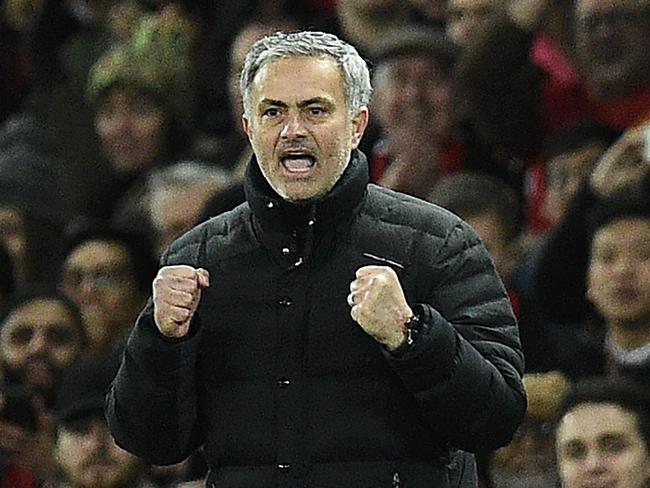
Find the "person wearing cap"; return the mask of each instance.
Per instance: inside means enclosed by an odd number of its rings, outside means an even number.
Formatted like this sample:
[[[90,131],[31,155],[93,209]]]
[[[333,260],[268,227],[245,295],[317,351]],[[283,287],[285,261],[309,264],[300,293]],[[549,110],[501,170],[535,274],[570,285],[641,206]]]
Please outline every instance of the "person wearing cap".
[[[207,487],[436,487],[476,487],[476,472],[471,452],[507,444],[525,412],[526,398],[521,379],[523,363],[516,322],[508,297],[484,246],[469,225],[438,206],[368,183],[368,161],[357,148],[367,125],[371,85],[367,66],[354,47],[329,33],[306,32],[272,34],[256,42],[248,52],[240,80],[244,106],[243,124],[255,153],[246,170],[246,203],[196,226],[169,246],[153,284],[153,296],[131,331],[119,369],[107,397],[107,417],[117,444],[155,464],[175,464],[203,446],[209,468]]]
[[[468,125],[462,123],[462,104],[454,98],[453,74],[461,51],[445,35],[431,30],[396,30],[386,35],[376,49],[377,54],[373,78],[375,90],[373,105],[381,131],[381,135],[370,156],[371,179],[378,184],[425,199],[441,177],[464,170],[476,170],[492,174],[505,180],[515,179],[516,175],[503,164],[497,161]]]
[[[110,168],[111,176],[97,195],[106,206],[102,215],[108,217],[131,212],[137,197],[143,193],[145,175],[153,168],[167,165],[180,157],[189,145],[194,105],[190,53],[194,32],[192,26],[184,18],[172,13],[144,16],[132,36],[103,55],[90,69],[86,87],[86,98],[94,112],[94,125],[102,152]]]
[[[112,438],[103,413],[103,407],[105,394],[117,368],[117,359],[114,355],[81,360],[70,365],[63,373],[60,385],[57,393],[56,410],[57,427],[54,454],[60,472],[57,486],[68,488],[153,488],[145,476],[146,465],[139,459],[117,446]]]

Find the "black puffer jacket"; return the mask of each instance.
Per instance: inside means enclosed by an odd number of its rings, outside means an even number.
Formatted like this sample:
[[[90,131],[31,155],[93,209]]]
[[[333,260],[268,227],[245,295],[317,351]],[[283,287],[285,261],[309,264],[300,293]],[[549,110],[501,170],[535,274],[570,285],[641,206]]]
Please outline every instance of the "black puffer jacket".
[[[172,244],[162,263],[201,266],[210,271],[211,287],[205,290],[187,340],[165,340],[153,322],[151,304],[143,311],[129,339],[123,362],[107,399],[108,420],[118,444],[156,464],[179,462],[203,443],[210,470],[208,487],[353,487],[358,488],[459,486],[460,477],[472,478],[473,466],[459,461],[456,449],[471,451],[507,444],[523,415],[526,402],[521,380],[523,365],[516,323],[503,287],[482,244],[468,226],[453,215],[431,204],[368,184],[366,158],[356,151],[348,168],[328,197],[311,207],[298,208],[283,201],[270,189],[255,162],[250,165],[246,186],[248,203],[202,224]],[[346,298],[357,268],[371,263],[394,267],[409,302],[421,315],[424,326],[414,347],[396,358],[352,321]]]

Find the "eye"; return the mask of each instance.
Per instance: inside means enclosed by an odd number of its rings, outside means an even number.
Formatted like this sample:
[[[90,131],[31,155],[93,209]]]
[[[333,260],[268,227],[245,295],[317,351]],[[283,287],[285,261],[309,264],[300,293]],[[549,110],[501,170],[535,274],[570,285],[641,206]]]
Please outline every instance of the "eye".
[[[263,111],[262,116],[264,117],[268,117],[270,118],[278,116],[280,112],[278,108],[276,107],[270,107]]]
[[[308,110],[310,115],[315,116],[317,117],[322,115],[325,114],[325,110],[323,107],[317,106],[312,106],[308,108]]]

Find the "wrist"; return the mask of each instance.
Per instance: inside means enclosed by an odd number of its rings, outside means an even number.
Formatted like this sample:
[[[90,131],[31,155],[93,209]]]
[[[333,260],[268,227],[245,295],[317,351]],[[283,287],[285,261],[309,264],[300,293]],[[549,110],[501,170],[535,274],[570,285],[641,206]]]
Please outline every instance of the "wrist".
[[[417,339],[417,337],[420,331],[421,324],[419,315],[412,313],[410,316],[402,325],[400,340],[397,344],[390,345],[386,345],[386,348],[392,353],[401,353],[414,345]]]

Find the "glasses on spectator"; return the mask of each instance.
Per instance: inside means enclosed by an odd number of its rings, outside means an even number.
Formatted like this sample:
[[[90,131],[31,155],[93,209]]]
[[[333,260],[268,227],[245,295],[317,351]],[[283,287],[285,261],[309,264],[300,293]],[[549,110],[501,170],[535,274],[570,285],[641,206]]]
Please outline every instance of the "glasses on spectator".
[[[86,281],[94,291],[103,291],[109,289],[118,285],[130,276],[131,272],[130,268],[125,264],[117,267],[100,267],[92,269],[72,268],[64,270],[62,280],[64,287],[75,290],[80,288]]]
[[[38,326],[27,324],[16,324],[10,332],[9,337],[10,343],[16,346],[24,346],[30,343],[36,335],[41,334],[48,345],[56,347],[70,345],[75,339],[75,333],[70,327],[64,324],[50,324]]]

